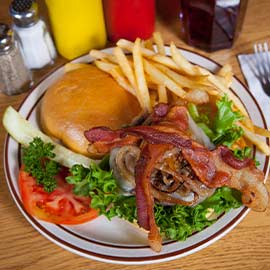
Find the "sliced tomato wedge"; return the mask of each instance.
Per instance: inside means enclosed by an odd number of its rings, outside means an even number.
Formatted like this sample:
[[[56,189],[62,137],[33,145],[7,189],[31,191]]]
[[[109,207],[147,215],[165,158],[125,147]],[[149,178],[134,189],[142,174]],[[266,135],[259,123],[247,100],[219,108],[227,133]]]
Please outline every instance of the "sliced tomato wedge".
[[[37,185],[35,179],[30,175],[24,171],[22,166],[19,173],[19,187],[23,204],[27,212],[39,219],[56,224],[80,224],[91,220],[98,216],[98,212],[96,210],[89,207],[90,203],[90,197],[77,196],[72,193],[73,186],[65,182],[65,178],[68,174],[68,170],[64,167],[56,177],[57,181],[57,186],[55,190],[50,193],[46,192],[41,185]]]

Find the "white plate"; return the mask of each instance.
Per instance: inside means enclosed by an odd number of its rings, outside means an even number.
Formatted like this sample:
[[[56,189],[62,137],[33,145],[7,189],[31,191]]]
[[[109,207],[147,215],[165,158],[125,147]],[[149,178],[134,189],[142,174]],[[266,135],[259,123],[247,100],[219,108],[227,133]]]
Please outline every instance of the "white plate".
[[[219,239],[227,233],[239,223],[250,210],[244,207],[231,211],[223,216],[213,225],[200,232],[193,235],[183,242],[171,241],[164,243],[161,253],[154,253],[147,245],[147,238],[144,233],[128,223],[117,218],[110,222],[103,217],[99,217],[93,221],[81,225],[71,226],[61,226],[52,224],[38,220],[27,214],[22,204],[18,188],[17,177],[19,169],[20,151],[20,146],[9,135],[5,143],[4,166],[7,182],[11,193],[15,202],[22,213],[32,226],[47,238],[56,244],[72,252],[85,257],[105,262],[127,264],[141,264],[162,262],[182,257],[200,250]],[[46,89],[59,78],[64,74],[64,68],[60,67],[37,85],[28,95],[19,108],[19,112],[33,124],[38,127],[38,107]],[[242,85],[240,81],[235,78],[233,80],[232,89],[239,97],[247,109],[253,121],[259,126],[266,127],[265,118],[255,99],[249,91]],[[220,66],[211,60],[197,54],[185,50],[181,50],[185,57],[192,62],[214,71]],[[261,162],[261,168],[267,175],[269,168],[269,158],[257,152],[255,157]],[[87,55],[77,59],[73,62],[89,62],[93,60]],[[103,51],[111,53],[113,49],[107,49]],[[168,55],[169,50],[166,47]]]

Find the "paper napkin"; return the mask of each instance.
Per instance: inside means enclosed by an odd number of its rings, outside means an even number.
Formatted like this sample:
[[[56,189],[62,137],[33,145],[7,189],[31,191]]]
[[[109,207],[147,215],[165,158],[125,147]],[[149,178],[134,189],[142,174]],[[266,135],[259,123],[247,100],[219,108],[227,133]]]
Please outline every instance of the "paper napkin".
[[[270,98],[264,91],[259,81],[254,72],[254,70],[252,67],[252,63],[254,63],[254,54],[240,54],[242,55],[238,55],[238,58],[242,72],[247,82],[249,88],[252,94],[253,94],[262,110],[263,111],[267,122],[267,126],[270,127]]]

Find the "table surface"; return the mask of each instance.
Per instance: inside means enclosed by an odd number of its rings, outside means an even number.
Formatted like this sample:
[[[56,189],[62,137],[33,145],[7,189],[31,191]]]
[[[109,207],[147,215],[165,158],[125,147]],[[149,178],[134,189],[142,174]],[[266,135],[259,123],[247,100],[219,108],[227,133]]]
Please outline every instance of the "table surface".
[[[57,246],[38,233],[25,219],[16,206],[9,192],[5,179],[3,167],[3,162],[0,162],[0,169],[0,269],[23,269],[27,270],[38,269],[103,269],[108,267],[112,269],[141,269],[141,266],[128,266],[108,264],[84,258],[69,252]],[[143,269],[179,269],[183,270],[234,269],[248,269],[265,270],[270,269],[270,208],[262,213],[250,212],[237,227],[223,238],[206,248],[196,253],[183,258],[164,263],[144,266]],[[242,32],[240,36],[232,49],[219,51],[209,54],[188,46],[180,39],[181,26],[177,21],[169,23],[158,19],[155,28],[162,33],[166,44],[173,40],[177,46],[189,49],[207,56],[221,64],[230,63],[233,67],[234,72],[241,81],[245,83],[236,57],[238,53],[248,53],[252,51],[252,46],[255,42],[270,41],[270,0],[250,0]],[[17,108],[27,94],[23,94],[15,96],[6,96],[0,93],[0,118],[6,106],[11,105]],[[66,61],[59,57],[54,65],[34,73],[35,82],[37,82],[49,72]],[[0,21],[10,23],[10,19],[8,15],[8,0],[1,0]],[[0,123],[0,129],[1,155],[3,158],[3,150],[6,133]],[[40,13],[47,22],[47,12],[43,1],[38,1],[40,5]]]

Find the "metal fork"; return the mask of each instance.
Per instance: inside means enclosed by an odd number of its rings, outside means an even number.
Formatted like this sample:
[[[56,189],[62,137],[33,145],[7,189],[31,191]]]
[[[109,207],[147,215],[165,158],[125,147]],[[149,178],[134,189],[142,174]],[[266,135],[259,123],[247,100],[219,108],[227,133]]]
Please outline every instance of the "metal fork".
[[[268,46],[267,42],[262,43],[264,44],[258,43],[259,44],[254,44],[254,52],[255,57],[254,61],[256,70],[253,70],[253,71],[260,82],[263,89],[266,94],[270,96],[270,59],[268,50]]]

